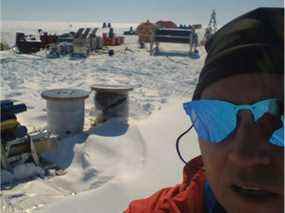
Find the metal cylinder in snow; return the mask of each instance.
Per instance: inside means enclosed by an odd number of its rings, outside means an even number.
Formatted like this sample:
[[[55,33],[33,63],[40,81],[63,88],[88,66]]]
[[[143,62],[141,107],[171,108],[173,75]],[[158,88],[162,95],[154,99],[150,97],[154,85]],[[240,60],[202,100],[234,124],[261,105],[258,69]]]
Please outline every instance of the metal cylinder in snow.
[[[111,118],[120,118],[126,121],[128,120],[129,112],[129,99],[128,92],[132,90],[133,90],[133,88],[129,86],[121,85],[97,85],[99,84],[92,86],[92,90],[95,90],[94,102],[97,116],[99,114],[101,118],[99,119],[107,120]]]
[[[42,97],[47,100],[47,106],[48,126],[48,130],[57,135],[64,136],[81,132],[84,126],[84,114],[85,99],[89,97],[89,92],[83,90],[75,89],[55,89],[49,90],[42,92]]]

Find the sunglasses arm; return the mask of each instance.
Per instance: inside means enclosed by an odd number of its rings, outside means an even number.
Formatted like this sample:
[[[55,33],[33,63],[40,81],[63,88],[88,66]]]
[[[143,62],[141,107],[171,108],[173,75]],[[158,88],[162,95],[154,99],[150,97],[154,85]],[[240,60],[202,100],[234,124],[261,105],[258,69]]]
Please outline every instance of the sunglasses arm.
[[[191,125],[189,128],[180,135],[178,137],[176,140],[176,150],[179,157],[186,165],[187,163],[182,156],[179,148],[180,139],[192,129],[194,125]]]

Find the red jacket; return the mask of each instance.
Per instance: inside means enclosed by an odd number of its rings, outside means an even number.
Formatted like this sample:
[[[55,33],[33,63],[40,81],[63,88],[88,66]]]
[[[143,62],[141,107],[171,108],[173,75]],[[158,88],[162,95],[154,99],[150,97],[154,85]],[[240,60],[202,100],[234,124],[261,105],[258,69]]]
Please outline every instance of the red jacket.
[[[147,198],[139,200],[132,201],[129,206],[125,213],[184,213],[204,213],[204,187],[206,179],[205,176],[203,168],[202,170],[203,165],[202,160],[200,155],[190,161],[184,168],[183,173],[183,182],[173,187],[165,188],[157,192],[151,196]]]

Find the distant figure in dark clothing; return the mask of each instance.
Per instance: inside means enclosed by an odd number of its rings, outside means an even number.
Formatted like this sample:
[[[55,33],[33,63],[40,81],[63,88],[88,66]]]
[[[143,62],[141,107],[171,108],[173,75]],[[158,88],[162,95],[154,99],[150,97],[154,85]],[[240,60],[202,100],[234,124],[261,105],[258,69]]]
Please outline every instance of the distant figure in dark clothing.
[[[114,36],[114,30],[115,29],[111,28],[109,30],[109,38],[113,38]]]

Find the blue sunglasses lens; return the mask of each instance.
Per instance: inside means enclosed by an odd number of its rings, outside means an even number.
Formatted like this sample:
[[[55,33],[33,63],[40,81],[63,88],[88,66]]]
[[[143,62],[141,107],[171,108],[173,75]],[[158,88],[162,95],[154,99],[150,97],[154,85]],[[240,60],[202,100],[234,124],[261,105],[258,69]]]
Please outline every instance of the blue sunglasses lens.
[[[262,101],[258,102],[252,105],[235,105],[224,101],[212,100],[202,100],[189,102],[184,104],[184,108],[186,112],[190,117],[199,138],[208,141],[212,143],[218,143],[224,140],[233,133],[236,128],[237,124],[237,115],[240,110],[249,110],[253,114],[255,122],[266,113],[269,113],[280,116],[279,107],[276,99],[270,99]],[[275,131],[269,141],[272,144],[279,146],[284,147],[284,126],[281,128]],[[283,124],[283,118],[282,121]]]
[[[209,141],[213,143],[217,143],[223,140],[233,132],[235,128],[236,124],[236,116],[229,116],[233,114],[232,106],[231,108],[226,104],[221,104],[220,101],[214,101],[202,100],[200,101],[193,101],[188,104],[184,104],[184,108],[191,119],[195,129],[198,135],[201,139]]]
[[[284,147],[284,127],[283,127],[279,129],[274,132],[271,137],[269,141],[271,144],[276,145],[282,147]]]

